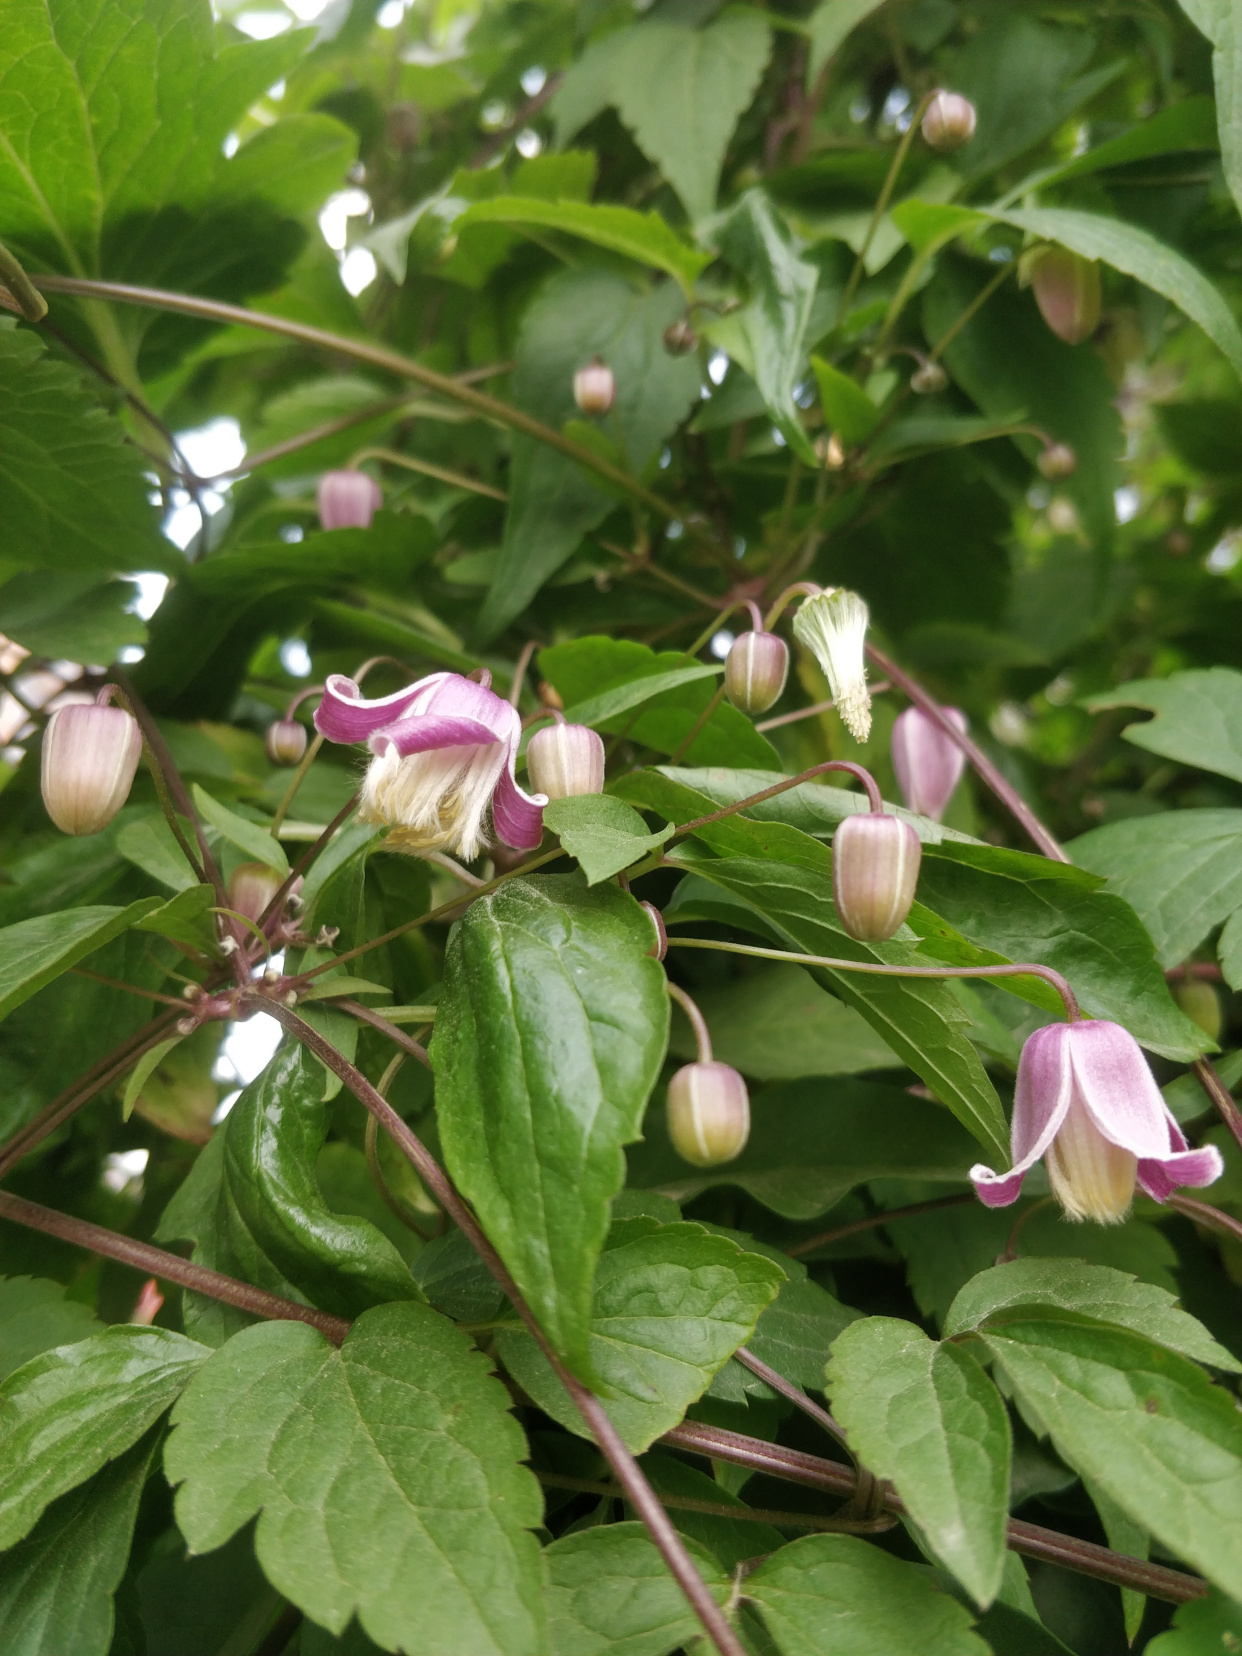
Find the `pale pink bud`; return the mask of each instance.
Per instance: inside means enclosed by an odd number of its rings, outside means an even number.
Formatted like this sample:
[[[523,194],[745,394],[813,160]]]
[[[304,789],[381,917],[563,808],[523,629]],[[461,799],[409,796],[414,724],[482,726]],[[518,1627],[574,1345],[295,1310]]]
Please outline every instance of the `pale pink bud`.
[[[532,789],[552,800],[586,794],[599,794],[603,792],[605,759],[603,741],[597,732],[586,726],[559,722],[539,730],[529,740],[526,755],[527,771]]]
[[[948,383],[948,375],[940,363],[929,360],[923,363],[911,377],[909,382],[911,390],[920,395],[932,395],[943,391]]]
[[[305,754],[308,740],[305,728],[295,719],[285,718],[276,720],[268,727],[265,738],[265,745],[268,758],[273,765],[288,767],[296,766]]]
[[[248,861],[235,869],[228,883],[229,907],[256,923],[268,907],[282,883],[280,875],[268,865]]]
[[[941,90],[934,95],[923,117],[922,130],[924,138],[932,148],[943,152],[956,150],[971,140],[976,128],[976,112],[972,103],[962,95]]]
[[[673,1147],[684,1160],[698,1167],[710,1167],[733,1160],[744,1148],[751,1130],[748,1092],[742,1076],[728,1064],[712,1060],[687,1064],[675,1073],[668,1086],[668,1128]]]
[[[1060,246],[1051,245],[1034,249],[1022,261],[1022,278],[1032,286],[1037,305],[1049,329],[1067,344],[1078,345],[1093,334],[1099,321],[1101,305],[1101,284],[1098,264]]]
[[[833,838],[833,887],[837,914],[846,932],[859,940],[876,941],[891,938],[904,922],[914,899],[921,859],[921,844],[913,826],[890,814],[870,812],[850,815],[841,822]]]
[[[1054,442],[1046,445],[1036,459],[1037,468],[1047,480],[1059,480],[1072,475],[1076,468],[1076,453],[1069,444]]]
[[[893,728],[891,750],[893,765],[908,810],[939,821],[965,768],[966,758],[960,747],[920,708],[911,706],[898,717]],[[967,719],[959,709],[945,707],[943,711],[954,726],[964,734],[967,728]]]
[[[732,705],[748,715],[761,714],[774,705],[784,690],[789,666],[789,650],[783,639],[770,632],[753,630],[741,634],[734,640],[726,659],[724,682],[728,699]]]
[[[144,1283],[129,1319],[130,1323],[147,1326],[154,1324],[155,1319],[164,1303],[164,1297],[160,1291],[155,1278],[150,1278]]]
[[[681,317],[666,328],[662,336],[664,348],[672,356],[683,356],[694,350],[697,344],[697,336],[692,325],[686,317]]]
[[[41,779],[43,800],[49,816],[59,829],[70,835],[96,834],[111,822],[128,797],[142,752],[142,735],[133,716],[120,707],[97,704],[73,704],[59,709],[50,718],[43,737]]]
[[[616,394],[616,381],[611,369],[597,359],[575,373],[573,382],[574,396],[577,407],[584,413],[597,414],[607,413],[614,405]]]
[[[321,526],[325,531],[351,527],[370,528],[375,511],[382,505],[382,494],[378,484],[366,473],[350,468],[323,473],[318,486],[318,507]]]

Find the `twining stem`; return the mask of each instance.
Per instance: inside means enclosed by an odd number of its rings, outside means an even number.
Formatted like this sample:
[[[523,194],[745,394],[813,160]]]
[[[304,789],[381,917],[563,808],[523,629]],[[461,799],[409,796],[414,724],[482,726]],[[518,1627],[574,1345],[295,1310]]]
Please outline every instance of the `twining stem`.
[[[269,829],[272,839],[278,839],[280,831],[296,796],[311,766],[323,747],[325,739],[322,734],[317,732],[299,763],[280,801]]]
[[[1067,980],[1052,968],[1034,963],[1021,963],[985,966],[961,967],[940,966],[918,967],[851,961],[713,940],[671,937],[667,946],[713,950],[835,970],[887,976],[922,978],[955,978],[1033,976],[1041,978],[1054,987],[1062,1000],[1067,1023],[1078,1022],[1082,1016],[1077,1000]]]
[[[508,502],[508,495],[503,491],[451,469],[383,447],[365,447],[352,456],[349,463],[351,468],[357,468],[364,459],[374,458],[428,476],[465,490],[503,502]]]
[[[338,1000],[329,1000],[330,1004],[378,1030],[402,1049],[404,1053],[415,1058],[426,1067],[430,1069],[430,1062],[425,1048],[396,1025],[390,1022],[379,1013],[351,998],[343,998]]]
[[[1199,1225],[1228,1237],[1235,1242],[1242,1242],[1242,1223],[1216,1207],[1193,1198],[1180,1195],[1172,1195],[1166,1199],[1168,1205],[1174,1208]]]
[[[852,762],[833,760],[818,764],[794,776],[705,816],[681,825],[671,839],[670,844],[701,828],[776,796],[817,776],[832,771],[846,771],[862,782],[867,792],[871,812],[878,813],[883,812],[883,801],[876,781],[865,768]]]
[[[665,991],[681,1008],[691,1025],[696,1041],[697,1056],[696,1061],[700,1063],[711,1063],[713,1058],[712,1046],[709,1029],[702,1012],[688,993],[679,986],[665,979]]]
[[[1242,1151],[1242,1113],[1212,1064],[1207,1058],[1202,1057],[1193,1062],[1193,1070],[1205,1092],[1214,1105],[1238,1146]]]
[[[905,159],[924,114],[936,93],[933,89],[926,94],[917,107],[892,159],[883,186],[875,204],[862,244],[859,250],[837,312],[837,322],[848,315],[850,303],[858,286],[865,269],[865,261],[880,222],[887,209]]]
[[[729,1505],[662,1493],[660,1499],[666,1509],[755,1523],[827,1533],[868,1533],[891,1527],[894,1520],[862,1521],[773,1510],[742,1505]],[[623,1498],[623,1493],[617,1485],[555,1473],[537,1471],[535,1475],[543,1487],[614,1498]]]
[[[830,1413],[812,1400],[802,1388],[789,1381],[742,1345],[732,1354],[740,1363],[772,1389],[784,1397],[824,1429],[839,1443],[848,1450],[848,1444],[843,1430]]]
[[[815,1251],[820,1248],[874,1228],[881,1227],[891,1221],[914,1216],[946,1207],[977,1203],[977,1198],[973,1192],[963,1192],[912,1204],[874,1214],[818,1234],[785,1248],[785,1252],[791,1257],[797,1258]]]
[[[175,1007],[183,1011],[185,1003],[175,997],[106,976],[79,965],[70,968],[71,974],[94,981],[116,990],[132,994],[141,998]]]

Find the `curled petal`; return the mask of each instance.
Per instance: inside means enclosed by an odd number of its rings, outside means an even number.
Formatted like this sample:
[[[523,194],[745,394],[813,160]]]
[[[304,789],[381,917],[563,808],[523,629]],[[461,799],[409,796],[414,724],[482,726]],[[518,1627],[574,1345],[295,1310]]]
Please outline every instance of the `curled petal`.
[[[1224,1171],[1223,1157],[1215,1146],[1207,1146],[1197,1150],[1190,1150],[1178,1124],[1166,1107],[1169,1153],[1162,1158],[1143,1158],[1138,1161],[1137,1182],[1144,1191],[1156,1201],[1165,1202],[1177,1187],[1201,1188],[1214,1182]]]
[[[354,681],[337,673],[328,677],[322,701],[314,716],[315,728],[330,741],[350,743],[366,740],[376,731],[395,722],[409,711],[420,711],[440,684],[454,675],[443,672],[431,675],[386,697],[368,700]]]
[[[499,839],[514,850],[535,849],[541,842],[543,830],[543,811],[549,800],[545,793],[528,794],[517,784],[515,772],[520,735],[520,720],[514,711],[513,726],[508,745],[507,763],[498,780],[493,797],[493,826]]]
[[[1155,1080],[1137,1042],[1123,1027],[1107,1020],[1092,1020],[1065,1027],[1069,1037],[1075,1081],[1090,1115],[1104,1138],[1142,1159],[1168,1160],[1174,1149],[1168,1132],[1171,1118]],[[1184,1138],[1179,1149],[1186,1148]]]
[[[999,1175],[981,1163],[971,1168],[970,1177],[981,1200],[989,1207],[1009,1206],[1019,1196],[1025,1174],[1044,1155],[1067,1116],[1071,1102],[1074,1078],[1071,1056],[1071,1035],[1080,1025],[1053,1024],[1037,1030],[1025,1042],[1019,1064],[1011,1133],[1014,1164],[1008,1172]]]
[[[474,719],[456,716],[432,713],[410,716],[377,730],[370,736],[368,744],[373,754],[381,756],[393,748],[401,758],[430,750],[493,744],[501,739],[492,728]]]

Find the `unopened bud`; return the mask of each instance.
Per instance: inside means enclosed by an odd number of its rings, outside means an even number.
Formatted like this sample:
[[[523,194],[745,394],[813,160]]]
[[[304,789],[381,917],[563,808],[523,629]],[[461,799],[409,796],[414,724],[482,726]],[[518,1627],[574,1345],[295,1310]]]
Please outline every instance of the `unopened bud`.
[[[129,1320],[131,1324],[151,1326],[164,1303],[164,1297],[160,1291],[155,1278],[150,1278],[143,1285]]]
[[[840,587],[823,591],[805,600],[794,616],[794,632],[799,641],[811,651],[827,679],[836,709],[855,740],[862,743],[868,739],[871,725],[870,696],[866,686],[864,646],[869,613],[866,603],[856,594]]]
[[[972,103],[962,95],[941,90],[934,95],[923,117],[922,130],[924,138],[932,148],[944,152],[956,150],[970,141],[976,129],[976,112]]]
[[[641,901],[640,906],[646,913],[651,921],[655,932],[655,943],[647,953],[658,961],[665,960],[668,944],[667,933],[661,911],[653,904],[647,901]]]
[[[594,361],[575,373],[573,384],[575,403],[581,412],[593,414],[607,413],[613,406],[616,398],[616,383],[612,370],[596,358]]]
[[[53,713],[43,736],[41,778],[43,802],[51,819],[63,832],[76,836],[94,834],[108,826],[128,797],[142,752],[142,735],[135,719],[123,708],[97,703],[64,706]]]
[[[947,373],[938,362],[928,360],[920,365],[911,377],[909,382],[911,390],[919,395],[932,395],[943,391],[948,383]]]
[[[555,711],[564,711],[564,700],[556,688],[546,681],[541,681],[538,686],[537,694],[541,703],[546,707]]]
[[[255,862],[240,864],[234,871],[228,883],[229,906],[256,923],[272,901],[282,882],[278,873],[267,865]]]
[[[921,844],[913,826],[888,813],[867,812],[846,817],[836,831],[832,844],[834,899],[838,916],[845,930],[854,938],[872,942],[891,938],[905,921],[914,899],[921,859]]]
[[[1222,1017],[1219,997],[1211,983],[1200,980],[1192,979],[1171,985],[1173,997],[1184,1014],[1203,1030],[1214,1041],[1218,1040],[1222,1030]]]
[[[697,344],[697,336],[693,327],[687,318],[683,316],[671,324],[665,329],[662,337],[665,350],[672,356],[683,356],[694,350]]]
[[[894,723],[891,745],[892,761],[905,804],[912,811],[939,821],[965,768],[966,755],[937,722],[919,708],[912,706],[902,713]],[[964,734],[967,728],[967,719],[959,709],[945,707],[943,711],[951,723]]]
[[[367,474],[355,469],[343,469],[324,473],[319,482],[317,499],[321,526],[325,531],[351,527],[370,528],[375,511],[382,505],[382,493],[377,483]]]
[[[1075,471],[1077,462],[1076,453],[1070,445],[1058,442],[1046,444],[1036,460],[1037,469],[1047,480],[1058,480],[1069,476]]]
[[[1050,330],[1068,344],[1077,345],[1093,335],[1099,321],[1101,305],[1101,284],[1098,264],[1060,246],[1049,245],[1034,249],[1023,257],[1020,268],[1022,283],[1031,285],[1039,309]]]
[[[307,734],[304,726],[292,718],[276,719],[268,728],[265,737],[266,752],[270,762],[275,766],[290,767],[297,765],[305,754],[307,746]]]
[[[732,705],[748,715],[761,714],[774,705],[784,691],[789,665],[789,650],[783,639],[771,632],[754,630],[740,634],[733,643],[726,659],[724,680],[727,697]]]
[[[703,1061],[685,1065],[674,1074],[668,1086],[668,1123],[670,1139],[678,1155],[694,1166],[709,1167],[733,1160],[744,1148],[750,1132],[750,1107],[745,1081],[733,1067],[718,1061]]]
[[[529,741],[526,756],[528,776],[533,789],[551,800],[587,794],[599,794],[603,791],[605,758],[603,742],[599,734],[587,726],[558,722],[536,732]]]
[[[814,452],[819,463],[827,469],[836,470],[843,468],[846,462],[845,450],[837,434],[826,435],[821,433],[814,442]]]

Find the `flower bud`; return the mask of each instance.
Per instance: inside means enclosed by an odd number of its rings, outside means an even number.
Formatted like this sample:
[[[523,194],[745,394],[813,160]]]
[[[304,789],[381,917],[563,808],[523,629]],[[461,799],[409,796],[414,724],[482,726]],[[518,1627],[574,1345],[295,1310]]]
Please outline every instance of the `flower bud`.
[[[1047,444],[1036,459],[1037,468],[1047,480],[1058,480],[1070,476],[1076,469],[1076,454],[1073,448],[1068,444],[1056,442]]]
[[[1032,286],[1038,307],[1049,329],[1067,344],[1076,345],[1091,337],[1099,321],[1101,305],[1101,284],[1098,264],[1060,246],[1050,245],[1036,249],[1022,258],[1021,269],[1022,280]]]
[[[727,697],[731,704],[747,715],[761,714],[774,705],[784,690],[789,666],[789,650],[783,639],[771,632],[752,630],[739,635],[731,646],[726,660],[724,680]]]
[[[593,414],[607,413],[613,406],[616,398],[616,383],[612,370],[597,359],[575,373],[573,384],[575,403],[581,412]]]
[[[962,95],[941,90],[936,93],[929,104],[922,121],[923,136],[932,148],[944,152],[956,150],[970,141],[976,129],[976,112],[972,103]]]
[[[904,922],[914,899],[921,859],[921,845],[914,827],[891,814],[867,812],[846,816],[833,838],[833,880],[835,908],[845,930],[854,938],[872,942],[891,938]]]
[[[655,934],[654,946],[646,953],[661,962],[666,958],[668,942],[667,933],[662,913],[654,904],[644,900],[639,905],[646,913],[652,924]]]
[[[1222,1015],[1219,997],[1211,983],[1196,979],[1188,979],[1171,985],[1173,997],[1181,1010],[1188,1018],[1206,1032],[1213,1041],[1219,1040],[1222,1027]]]
[[[837,434],[826,435],[822,433],[814,442],[814,451],[817,459],[825,469],[836,470],[843,468],[846,462],[845,450]]]
[[[287,767],[296,766],[304,756],[307,746],[307,734],[305,728],[295,719],[283,718],[275,721],[268,727],[265,737],[265,745],[268,758],[273,765]]]
[[[267,908],[282,883],[279,874],[266,864],[250,862],[239,865],[233,872],[228,884],[229,907],[256,923]]]
[[[603,792],[605,759],[603,742],[599,734],[587,726],[558,722],[536,732],[529,741],[526,754],[527,772],[532,789],[552,800],[587,794],[599,794]]]
[[[697,335],[688,318],[683,316],[668,326],[662,335],[664,348],[671,356],[683,356],[694,350],[697,344]]]
[[[145,1282],[139,1294],[129,1320],[131,1324],[147,1326],[153,1325],[158,1314],[164,1303],[164,1297],[159,1290],[156,1279],[152,1277]]]
[[[857,594],[841,588],[828,589],[804,600],[793,618],[795,636],[813,654],[828,681],[835,707],[850,732],[859,743],[867,741],[871,725],[871,707],[865,672],[864,645],[869,616],[868,606]]]
[[[948,375],[939,362],[928,360],[920,365],[911,377],[909,382],[911,390],[919,395],[930,395],[942,392],[948,385]]]
[[[124,708],[99,703],[67,705],[54,712],[45,730],[42,747],[41,787],[45,807],[55,825],[69,835],[97,834],[112,821],[128,797],[142,752],[142,735],[135,719]]]
[[[377,483],[368,475],[358,470],[343,469],[324,473],[319,482],[317,499],[321,526],[325,531],[351,527],[370,528],[375,511],[382,505],[382,493]]]
[[[668,1128],[673,1147],[684,1160],[697,1167],[710,1167],[733,1160],[744,1148],[751,1130],[748,1092],[742,1076],[729,1065],[714,1060],[686,1064],[673,1075],[668,1088]]]
[[[891,756],[904,801],[909,810],[939,821],[965,768],[966,756],[934,720],[917,707],[911,706],[895,720],[892,735]],[[945,708],[944,712],[952,723],[964,734],[967,728],[966,716],[957,708]]]

